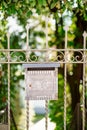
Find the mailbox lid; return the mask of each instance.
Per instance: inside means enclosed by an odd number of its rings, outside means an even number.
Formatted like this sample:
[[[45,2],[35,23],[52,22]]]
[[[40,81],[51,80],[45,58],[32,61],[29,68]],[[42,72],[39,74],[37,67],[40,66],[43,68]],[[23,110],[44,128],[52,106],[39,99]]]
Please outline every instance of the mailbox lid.
[[[55,62],[51,63],[33,63],[23,64],[23,67],[26,68],[56,68],[60,67],[60,64],[58,63],[53,63]]]

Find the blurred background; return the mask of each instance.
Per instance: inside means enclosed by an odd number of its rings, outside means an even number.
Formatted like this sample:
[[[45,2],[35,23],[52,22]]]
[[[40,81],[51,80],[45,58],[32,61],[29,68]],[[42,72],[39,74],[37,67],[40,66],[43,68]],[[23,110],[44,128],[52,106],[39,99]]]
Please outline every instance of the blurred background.
[[[9,31],[11,35],[10,40],[10,49],[26,49],[26,26],[28,23],[30,27],[29,34],[29,44],[31,49],[44,49],[46,42],[46,27],[45,29],[46,16],[48,16],[48,42],[49,48],[63,49],[65,45],[64,37],[65,37],[64,27],[65,25],[69,26],[68,37],[68,48],[73,49],[79,49],[83,48],[83,38],[82,36],[84,31],[87,31],[87,1],[79,0],[59,0],[13,0],[2,0],[0,3],[0,49],[7,49],[7,32]],[[66,91],[67,95],[66,100],[67,114],[66,121],[67,125],[67,129],[76,130],[78,125],[79,130],[83,129],[82,128],[82,114],[81,110],[82,104],[82,90],[83,64],[67,64],[67,84]],[[26,112],[25,89],[24,74],[24,70],[21,64],[11,64],[11,81],[10,79],[11,89],[11,130],[24,130],[26,126]],[[54,101],[49,101],[48,106],[49,113],[48,114],[49,120],[49,124],[52,125],[51,128],[53,127],[53,130],[63,130],[64,126],[64,66],[62,63],[58,74],[58,100]],[[7,64],[0,64],[0,122],[3,123],[3,122],[7,123],[7,111],[8,87],[8,83],[7,74],[8,76],[7,68]],[[45,113],[45,101],[30,101],[30,120],[31,130],[36,128],[32,128],[36,123],[42,120],[44,123]],[[87,112],[87,87],[85,87],[85,108]],[[6,54],[0,51],[0,57],[3,61],[6,60]],[[12,54],[12,57],[15,63],[16,58],[21,54],[17,52]],[[35,60],[33,56],[34,55],[42,57],[41,53],[31,53],[32,60]],[[75,51],[72,55],[74,56],[78,54],[81,59],[81,53]],[[77,114],[79,108],[79,117],[81,117],[78,124]],[[86,115],[86,130],[87,128],[87,113]],[[50,56],[52,59],[55,55],[54,53]],[[24,60],[24,55],[22,54],[22,60]],[[87,82],[87,78],[85,78],[85,82]],[[87,73],[87,66],[86,71]]]

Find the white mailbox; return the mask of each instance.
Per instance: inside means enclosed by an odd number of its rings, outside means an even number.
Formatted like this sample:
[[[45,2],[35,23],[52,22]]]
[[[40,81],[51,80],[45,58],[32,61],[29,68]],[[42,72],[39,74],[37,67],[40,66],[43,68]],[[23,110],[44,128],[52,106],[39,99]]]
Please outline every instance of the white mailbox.
[[[25,69],[25,81],[26,85],[25,89],[26,93],[26,100],[54,100],[58,99],[58,70],[59,64],[57,63],[32,63],[28,64],[23,64],[23,66]]]

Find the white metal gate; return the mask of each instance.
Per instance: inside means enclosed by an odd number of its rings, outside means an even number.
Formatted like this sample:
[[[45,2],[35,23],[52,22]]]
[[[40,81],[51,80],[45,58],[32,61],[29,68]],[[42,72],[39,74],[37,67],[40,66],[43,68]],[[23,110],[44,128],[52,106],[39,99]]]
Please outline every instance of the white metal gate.
[[[10,70],[10,65],[13,64],[22,64],[31,63],[36,62],[34,63],[49,62],[55,62],[60,64],[64,64],[64,130],[66,130],[66,97],[66,92],[67,74],[67,64],[72,64],[76,63],[80,64],[79,63],[83,64],[83,81],[82,102],[83,100],[82,109],[82,129],[85,130],[85,92],[86,82],[85,84],[86,78],[86,71],[87,57],[86,40],[87,34],[85,31],[83,34],[83,40],[84,38],[83,44],[83,48],[81,49],[68,49],[67,46],[67,35],[68,29],[67,25],[64,29],[65,29],[65,49],[50,49],[48,46],[48,35],[47,28],[48,24],[46,21],[46,48],[44,49],[30,49],[29,42],[29,26],[28,24],[26,28],[27,30],[26,44],[26,48],[25,50],[21,49],[10,49],[10,35],[8,32],[7,36],[7,40],[8,48],[6,49],[0,49],[0,52],[3,53],[4,53],[4,57],[2,56],[0,56],[0,64],[7,64],[8,66],[8,130],[10,130]],[[26,130],[29,130],[29,101],[27,101],[26,104],[27,104],[26,111]],[[45,126],[46,130],[48,130],[48,124],[47,120],[48,116],[47,117],[48,112],[47,101],[46,102],[46,109]],[[38,57],[35,55],[33,55],[34,59],[33,61],[31,57],[30,58],[30,54],[33,52],[39,52],[43,54],[44,53],[43,57],[42,55]],[[69,56],[69,52],[73,52],[71,53],[77,52],[81,55],[81,59],[79,59],[78,55],[74,57],[73,55]],[[55,51],[56,55],[50,58],[50,54],[54,53]],[[18,51],[20,54],[20,56],[18,57],[15,55]],[[21,54],[24,54],[25,59],[23,61]],[[13,56],[14,54],[14,58]]]

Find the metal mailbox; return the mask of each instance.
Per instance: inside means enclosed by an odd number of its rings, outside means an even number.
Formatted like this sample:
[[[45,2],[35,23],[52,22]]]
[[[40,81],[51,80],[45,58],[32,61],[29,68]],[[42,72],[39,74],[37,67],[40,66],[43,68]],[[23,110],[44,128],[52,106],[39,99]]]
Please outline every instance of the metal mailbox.
[[[26,93],[26,100],[54,100],[58,99],[58,70],[59,64],[57,63],[32,63],[28,64],[23,64],[23,66],[25,69],[25,81],[26,85],[25,89]]]

